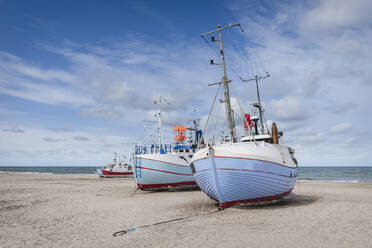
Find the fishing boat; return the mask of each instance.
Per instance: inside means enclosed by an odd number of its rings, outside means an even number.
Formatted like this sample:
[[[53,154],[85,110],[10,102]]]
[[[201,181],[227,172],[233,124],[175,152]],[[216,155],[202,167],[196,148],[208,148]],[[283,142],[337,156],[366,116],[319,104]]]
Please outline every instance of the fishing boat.
[[[182,189],[187,188],[197,188],[196,182],[194,181],[190,165],[190,161],[195,151],[198,137],[201,137],[201,131],[197,129],[197,120],[193,121],[193,127],[179,126],[174,126],[173,129],[177,134],[172,144],[165,144],[163,143],[161,105],[165,100],[160,97],[154,102],[158,107],[158,111],[156,115],[158,120],[158,140],[143,126],[150,136],[154,143],[149,145],[136,145],[133,157],[133,161],[135,177],[138,188],[142,190],[152,190],[172,188]],[[185,132],[189,130],[189,138],[186,140]]]
[[[131,165],[126,162],[125,163],[125,158],[123,155],[124,160],[117,163],[117,153],[115,152],[114,154],[113,163],[109,163],[108,165],[103,167],[104,168],[97,169],[97,173],[100,178],[124,178],[133,177],[133,169]]]
[[[233,24],[225,27],[218,26],[217,29],[201,35],[203,37],[216,33],[219,35],[217,40],[212,36],[211,41],[218,41],[221,55],[222,65],[224,74],[221,82],[214,83],[209,85],[219,85],[219,91],[222,85],[224,89],[224,97],[223,101],[225,108],[228,124],[229,135],[225,137],[218,143],[205,146],[199,145],[198,149],[191,160],[191,166],[194,178],[201,190],[219,203],[220,208],[225,208],[230,207],[236,204],[247,203],[255,203],[270,202],[285,198],[290,198],[297,178],[297,162],[295,158],[293,149],[279,143],[279,139],[282,133],[278,131],[274,122],[270,131],[265,127],[263,113],[259,96],[258,81],[261,78],[257,76],[253,79],[256,81],[258,102],[252,105],[258,109],[260,117],[251,117],[242,113],[244,117],[244,127],[247,131],[245,135],[237,138],[233,113],[230,101],[229,85],[231,82],[227,76],[224,54],[223,50],[221,30],[241,25],[237,24]]]

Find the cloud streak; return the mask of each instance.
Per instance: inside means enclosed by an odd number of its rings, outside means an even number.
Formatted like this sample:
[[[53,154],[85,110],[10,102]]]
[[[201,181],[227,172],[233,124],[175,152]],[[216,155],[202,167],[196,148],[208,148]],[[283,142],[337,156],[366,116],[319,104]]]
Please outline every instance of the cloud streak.
[[[13,127],[11,128],[1,129],[5,132],[20,133],[24,133],[24,130],[21,129],[17,127]]]

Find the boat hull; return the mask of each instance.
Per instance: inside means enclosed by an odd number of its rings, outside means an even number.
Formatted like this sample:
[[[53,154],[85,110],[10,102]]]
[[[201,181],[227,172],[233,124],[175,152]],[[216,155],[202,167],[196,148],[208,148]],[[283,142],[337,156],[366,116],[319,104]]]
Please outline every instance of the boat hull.
[[[194,178],[201,190],[207,194],[211,198],[219,202],[220,206],[226,208],[239,203],[256,203],[273,201],[285,197],[290,197],[291,193],[296,182],[297,174],[297,166],[287,166],[274,162],[246,157],[221,156],[215,156],[211,150],[211,154],[206,158],[194,160],[192,164],[194,172]]]
[[[133,177],[133,172],[131,171],[123,172],[119,172],[111,171],[103,169],[98,169],[98,174],[100,178],[128,178]]]
[[[168,188],[197,188],[196,182],[194,181],[191,169],[188,162],[182,162],[183,160],[179,161],[178,155],[155,155],[153,156],[149,155],[135,155],[135,159],[139,162],[134,167],[136,182],[139,188],[143,190],[152,190]]]

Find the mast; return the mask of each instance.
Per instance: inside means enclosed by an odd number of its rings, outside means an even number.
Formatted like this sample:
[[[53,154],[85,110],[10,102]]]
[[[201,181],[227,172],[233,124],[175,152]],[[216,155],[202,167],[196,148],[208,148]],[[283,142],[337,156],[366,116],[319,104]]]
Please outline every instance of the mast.
[[[231,104],[230,99],[229,88],[227,80],[228,80],[226,69],[225,59],[223,51],[223,47],[221,30],[221,26],[219,25],[216,27],[218,28],[218,32],[220,49],[220,53],[223,67],[224,75],[223,79],[224,85],[225,110],[227,115],[228,120],[229,130],[230,137],[234,140],[235,136],[235,131],[234,129],[235,125],[232,114]]]
[[[268,74],[265,76],[257,76],[257,75],[253,78],[247,80],[241,79],[244,82],[248,82],[254,80],[255,80],[256,84],[257,95],[258,103],[253,105],[259,109],[260,120],[261,128],[261,134],[264,134],[263,114],[262,106],[261,104],[259,90],[258,84],[258,80],[261,79],[268,78],[270,76],[268,72],[265,72]]]
[[[115,165],[117,164],[117,152],[114,152],[114,156],[115,155],[113,160]]]
[[[161,108],[162,99],[161,96],[159,96],[157,101],[153,102],[157,105],[158,105],[158,111],[157,115],[158,119],[158,145],[161,147],[163,145],[163,141],[162,126]]]
[[[229,134],[232,139],[233,142],[235,142],[235,125],[233,117],[233,112],[231,108],[229,89],[228,82],[229,84],[230,80],[228,80],[226,68],[225,59],[223,50],[223,46],[221,30],[222,30],[236,26],[240,26],[240,24],[231,24],[222,28],[219,24],[217,27],[217,29],[203,34],[201,36],[202,38],[206,35],[218,32],[219,44],[223,70],[224,74],[223,76],[223,80],[218,83],[223,83],[224,85],[224,97],[225,109],[228,121]],[[215,41],[214,37],[212,37],[212,41]],[[212,59],[210,64],[214,64]]]
[[[196,143],[197,137],[198,126],[197,123],[198,119],[197,119],[193,120],[194,131],[193,129],[194,132],[195,142],[196,145],[197,141]]]
[[[159,96],[157,100],[154,101],[154,104],[158,106],[158,111],[155,116],[158,117],[158,144],[161,148],[163,146],[164,142],[164,140],[162,130],[162,123],[161,106],[163,102],[170,104],[168,101],[160,96]]]
[[[197,144],[197,135],[198,127],[198,123],[200,119],[192,119],[194,120],[190,120],[188,121],[192,121],[193,125],[193,127],[189,127],[188,130],[190,130],[190,138],[193,138],[192,137],[192,132],[194,135],[194,143]],[[193,141],[191,140],[193,139],[191,139],[190,144],[191,145]]]

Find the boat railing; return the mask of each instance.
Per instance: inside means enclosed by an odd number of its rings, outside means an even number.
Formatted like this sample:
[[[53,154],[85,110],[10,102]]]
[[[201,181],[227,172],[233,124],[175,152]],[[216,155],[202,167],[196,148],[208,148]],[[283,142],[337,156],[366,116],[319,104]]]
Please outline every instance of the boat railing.
[[[150,144],[152,145],[135,145],[135,154],[165,154],[172,153],[174,146],[170,144],[159,145],[155,144]]]

